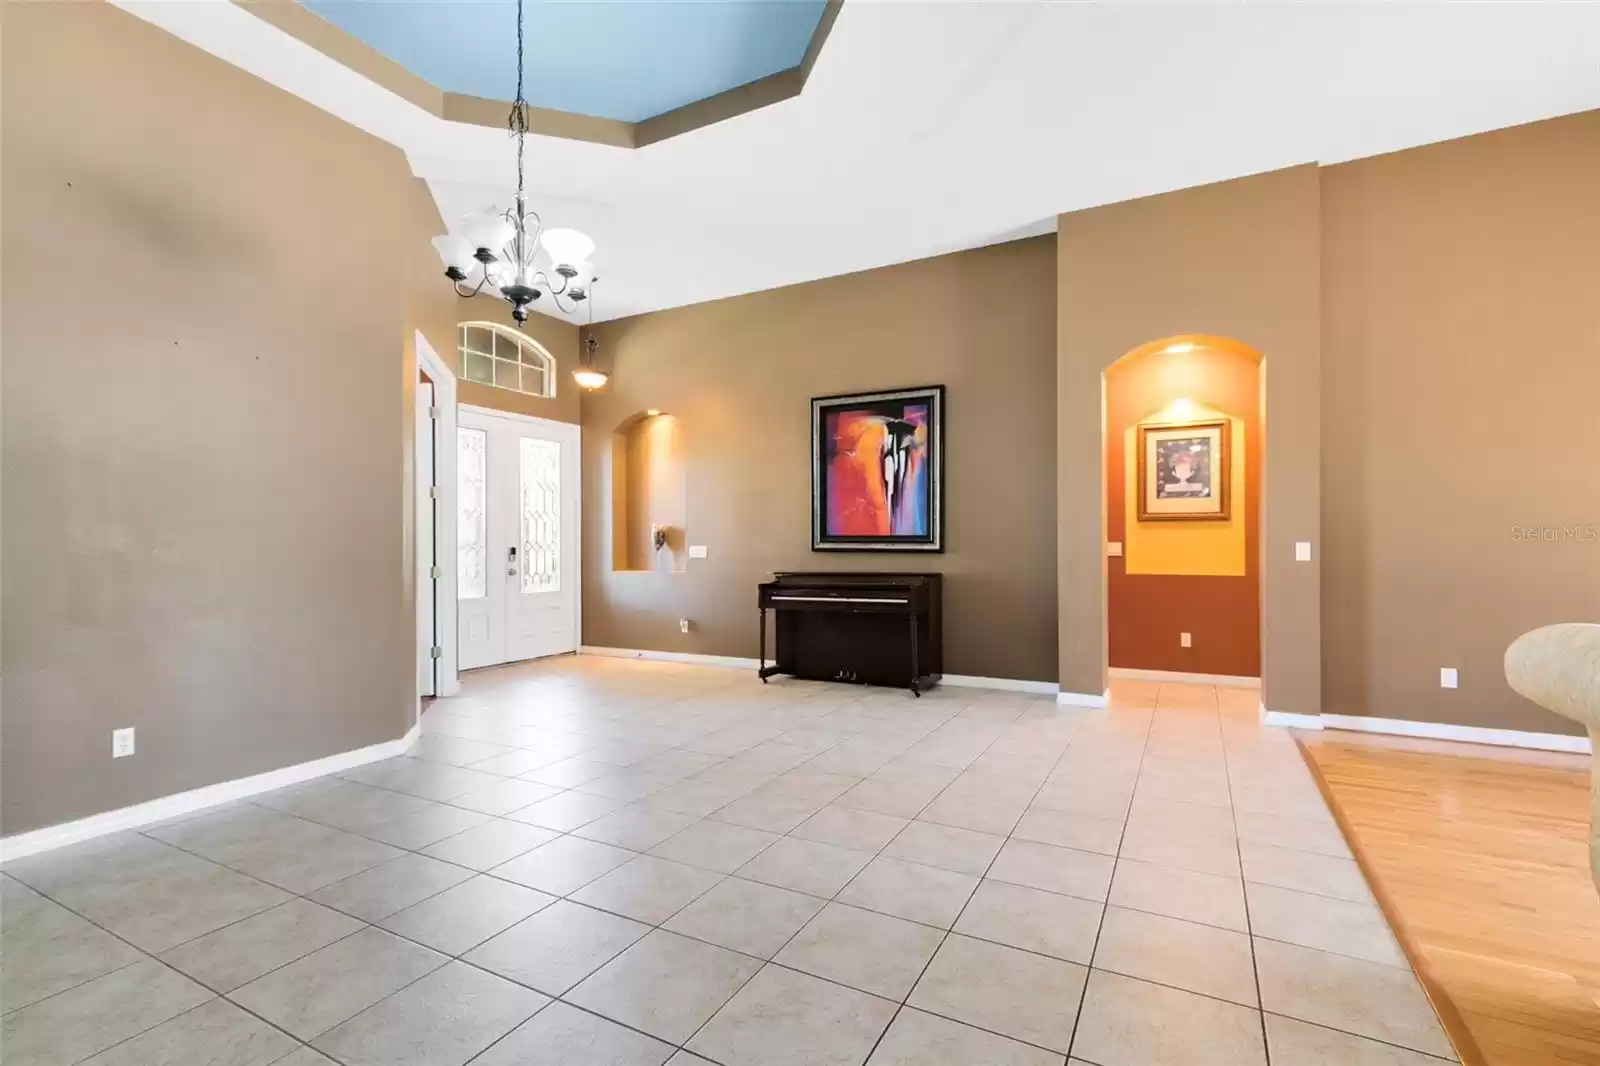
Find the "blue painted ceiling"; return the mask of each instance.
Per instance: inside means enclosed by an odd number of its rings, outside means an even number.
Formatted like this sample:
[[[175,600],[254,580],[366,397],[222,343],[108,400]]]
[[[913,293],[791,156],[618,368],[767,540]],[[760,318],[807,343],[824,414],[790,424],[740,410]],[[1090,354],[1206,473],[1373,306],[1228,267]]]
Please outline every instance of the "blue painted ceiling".
[[[639,121],[798,65],[826,6],[824,0],[527,0],[525,96],[535,106],[626,121]],[[442,90],[510,101],[515,89],[515,3],[510,0],[300,0],[308,8]]]

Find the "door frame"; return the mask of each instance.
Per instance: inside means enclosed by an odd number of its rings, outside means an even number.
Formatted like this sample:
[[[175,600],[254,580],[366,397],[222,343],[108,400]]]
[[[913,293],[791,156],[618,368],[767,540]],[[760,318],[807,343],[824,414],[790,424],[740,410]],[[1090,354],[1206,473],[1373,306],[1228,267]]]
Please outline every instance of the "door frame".
[[[574,648],[582,647],[583,584],[582,529],[582,433],[580,424],[463,403],[456,406],[456,411],[527,424],[549,427],[556,433],[570,435],[577,450],[576,463],[579,476],[573,479],[574,535],[572,548],[575,586],[574,593]],[[451,510],[450,541],[452,556],[456,549],[455,511]],[[452,411],[450,438],[455,438],[456,416]],[[457,624],[453,598],[450,616],[452,626]],[[454,449],[451,449],[451,478],[455,477]],[[455,595],[455,582],[452,578],[451,595]],[[452,479],[452,500],[454,500],[454,483]]]
[[[436,697],[441,698],[457,695],[460,690],[457,666],[457,465],[456,456],[457,396],[456,375],[422,334],[415,331],[415,369],[426,372],[434,386],[434,405],[439,412],[435,420],[435,482],[438,492],[435,519],[434,545],[440,571],[436,586],[435,631],[442,652],[435,673]],[[419,716],[421,704],[420,660],[411,669]],[[420,631],[421,602],[414,589],[414,635]],[[419,571],[415,557],[416,541],[413,528],[412,547],[412,573]],[[415,650],[419,657],[426,653],[419,643]],[[417,508],[413,506],[410,521],[415,524]]]

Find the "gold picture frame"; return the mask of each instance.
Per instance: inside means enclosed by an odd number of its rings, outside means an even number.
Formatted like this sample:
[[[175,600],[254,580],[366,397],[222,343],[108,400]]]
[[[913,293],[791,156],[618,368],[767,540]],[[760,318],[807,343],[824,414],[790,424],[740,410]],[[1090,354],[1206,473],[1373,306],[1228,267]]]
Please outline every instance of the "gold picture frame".
[[[1137,436],[1138,520],[1142,522],[1167,521],[1227,521],[1231,516],[1231,422],[1226,418],[1181,423],[1140,424]]]

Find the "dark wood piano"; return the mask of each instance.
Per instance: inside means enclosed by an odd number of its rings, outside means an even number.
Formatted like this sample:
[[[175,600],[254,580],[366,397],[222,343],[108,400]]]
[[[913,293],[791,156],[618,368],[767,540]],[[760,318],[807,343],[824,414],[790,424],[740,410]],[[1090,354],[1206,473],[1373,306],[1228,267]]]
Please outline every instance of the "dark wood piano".
[[[786,673],[799,678],[907,687],[919,696],[942,676],[942,576],[934,573],[875,573],[785,572],[759,586],[760,638],[760,678]],[[767,665],[767,611],[775,612],[776,663]]]

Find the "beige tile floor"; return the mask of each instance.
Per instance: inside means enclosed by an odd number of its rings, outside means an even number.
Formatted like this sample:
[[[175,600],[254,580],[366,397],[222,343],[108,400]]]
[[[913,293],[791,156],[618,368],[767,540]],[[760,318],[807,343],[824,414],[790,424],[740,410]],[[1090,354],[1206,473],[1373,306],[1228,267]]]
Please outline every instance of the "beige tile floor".
[[[1185,685],[1116,684],[1109,711],[1059,709],[1049,698],[952,687],[915,699],[905,692],[782,681],[760,686],[742,671],[605,659],[566,658],[473,674],[459,697],[434,704],[409,755],[178,821],[7,864],[0,879],[0,1056],[8,1066],[145,1064],[491,1066],[975,1066],[1165,1066],[1424,1066],[1453,1053],[1288,736],[1257,725],[1256,692]]]

